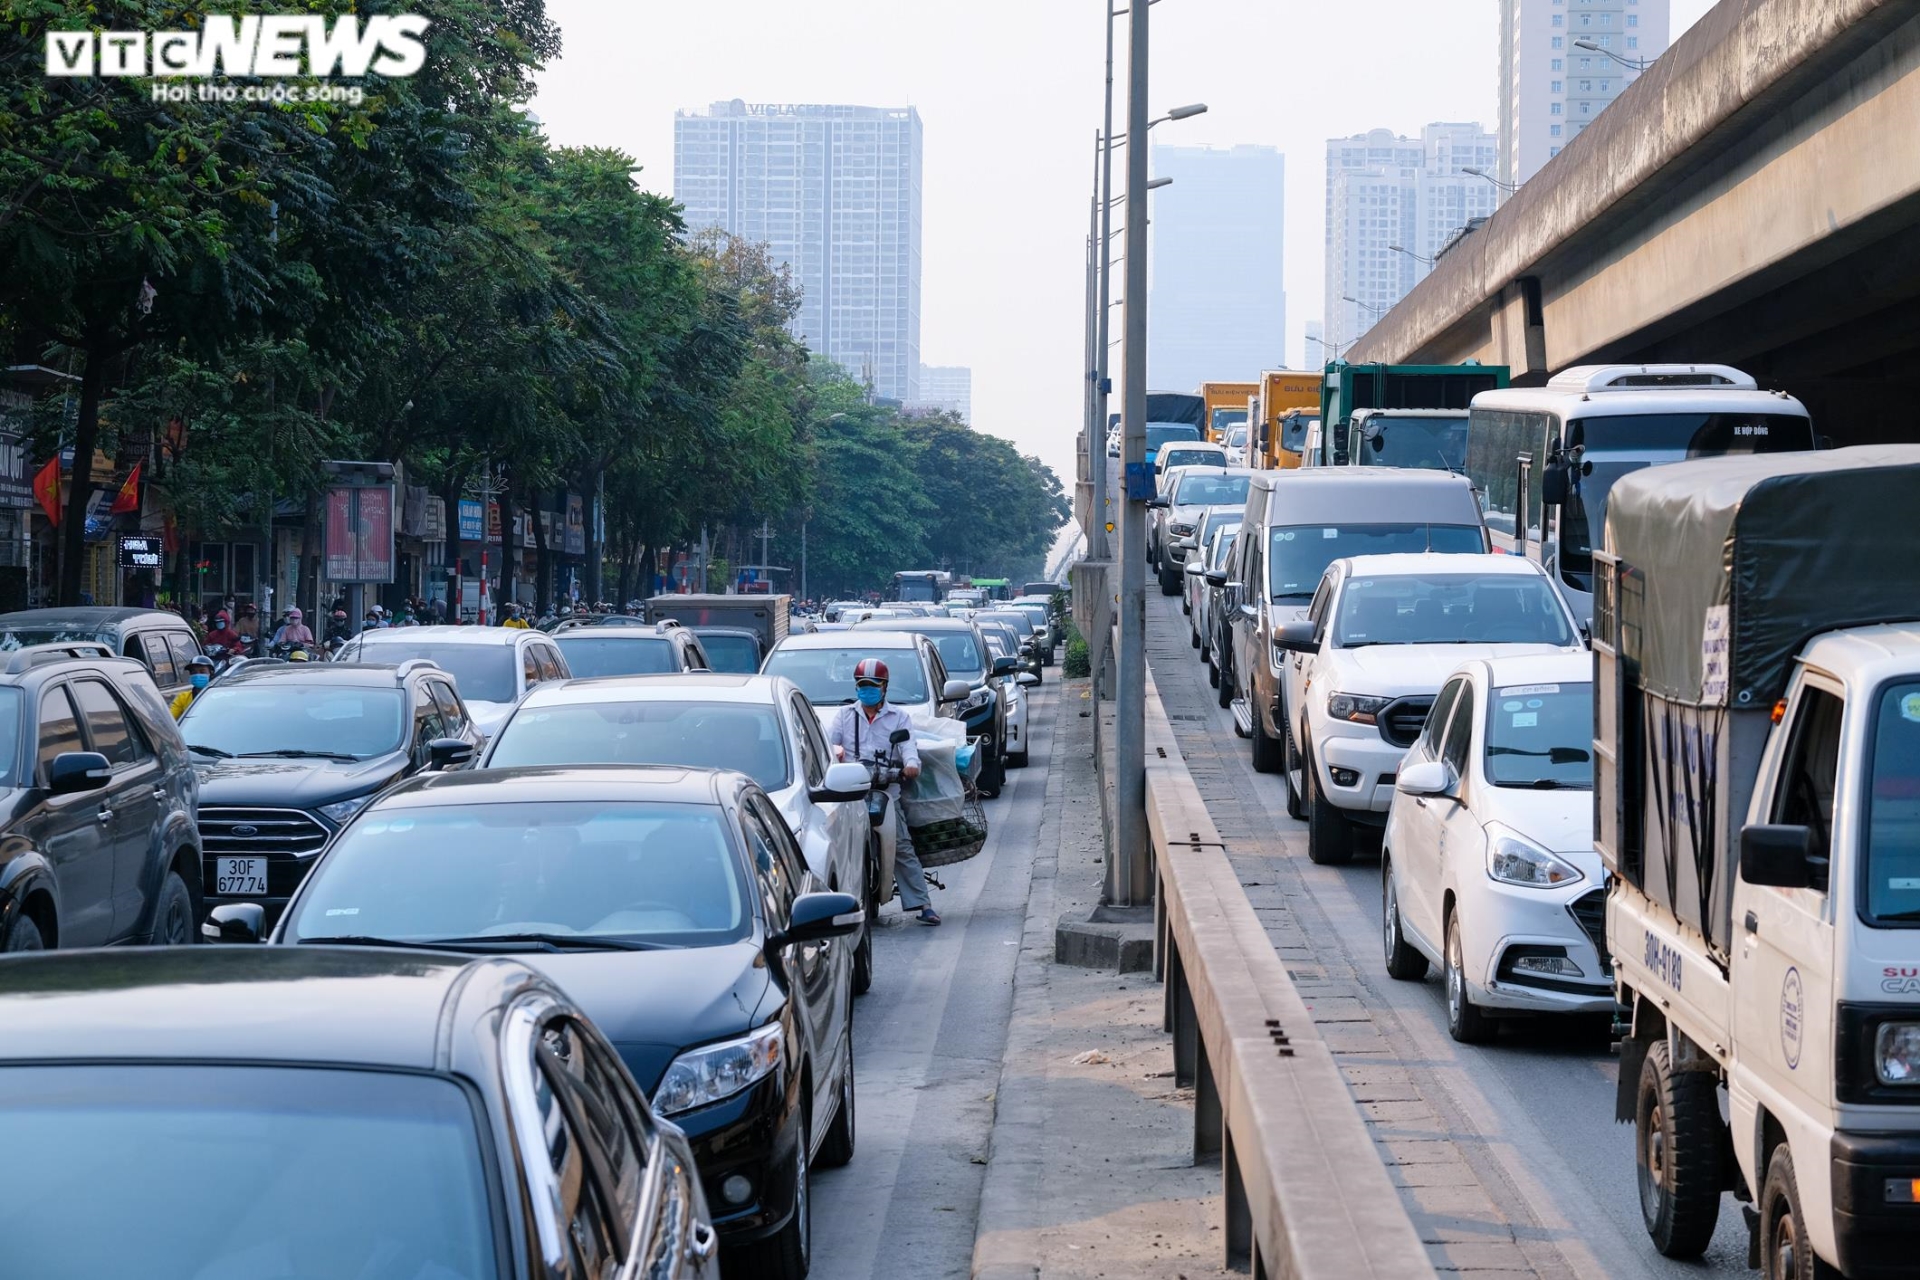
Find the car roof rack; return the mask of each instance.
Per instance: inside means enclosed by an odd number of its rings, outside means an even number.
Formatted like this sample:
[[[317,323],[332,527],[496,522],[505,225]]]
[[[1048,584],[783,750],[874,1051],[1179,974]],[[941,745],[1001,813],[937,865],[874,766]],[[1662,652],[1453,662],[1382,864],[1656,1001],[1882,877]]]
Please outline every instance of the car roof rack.
[[[677,619],[667,618],[658,620],[655,624],[654,630],[659,633],[664,633],[670,630],[681,629],[683,625]]]
[[[439,664],[433,659],[422,657],[414,657],[402,660],[397,666],[397,674],[403,677],[421,669],[440,670]]]
[[[37,666],[59,661],[112,659],[117,656],[108,645],[95,641],[71,641],[24,646],[7,655],[6,674],[13,675],[21,674]]]

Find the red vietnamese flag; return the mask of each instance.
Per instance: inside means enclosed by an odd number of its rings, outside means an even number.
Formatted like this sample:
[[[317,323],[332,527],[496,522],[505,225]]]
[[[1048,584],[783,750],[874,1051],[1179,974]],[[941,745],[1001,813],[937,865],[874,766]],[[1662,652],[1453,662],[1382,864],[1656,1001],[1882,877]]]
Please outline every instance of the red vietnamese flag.
[[[143,462],[137,461],[116,496],[109,512],[110,515],[133,512],[137,512],[139,508],[139,483]]]
[[[60,460],[57,453],[36,473],[33,484],[33,493],[52,524],[59,524],[61,516]]]

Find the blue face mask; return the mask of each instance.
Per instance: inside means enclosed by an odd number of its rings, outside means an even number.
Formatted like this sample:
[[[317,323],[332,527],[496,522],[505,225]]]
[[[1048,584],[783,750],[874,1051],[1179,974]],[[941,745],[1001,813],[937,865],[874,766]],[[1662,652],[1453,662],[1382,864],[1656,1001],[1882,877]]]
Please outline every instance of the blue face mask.
[[[193,688],[197,690],[205,689],[210,681],[210,676],[204,673],[193,673],[190,677],[190,681]]]
[[[879,686],[862,685],[856,689],[858,699],[863,706],[870,708],[879,707],[885,700],[885,689]]]

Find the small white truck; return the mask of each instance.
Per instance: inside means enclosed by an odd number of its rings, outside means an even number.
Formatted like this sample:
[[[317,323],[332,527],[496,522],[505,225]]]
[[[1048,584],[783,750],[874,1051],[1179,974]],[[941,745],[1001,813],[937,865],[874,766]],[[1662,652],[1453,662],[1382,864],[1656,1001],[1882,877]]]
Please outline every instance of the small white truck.
[[[1606,922],[1623,1025],[1617,1119],[1633,1122],[1642,1216],[1660,1253],[1696,1257],[1710,1243],[1725,1191],[1744,1203],[1753,1263],[1770,1280],[1920,1276],[1920,445],[1711,458],[1641,470],[1613,486],[1595,596],[1595,840],[1610,875]]]

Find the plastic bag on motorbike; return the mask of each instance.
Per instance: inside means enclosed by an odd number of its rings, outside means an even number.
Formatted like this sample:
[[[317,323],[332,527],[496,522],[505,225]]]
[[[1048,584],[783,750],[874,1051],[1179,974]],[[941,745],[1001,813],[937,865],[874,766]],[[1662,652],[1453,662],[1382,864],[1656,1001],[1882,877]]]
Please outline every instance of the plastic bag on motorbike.
[[[929,826],[937,822],[956,820],[962,816],[965,799],[964,780],[957,766],[957,752],[965,743],[964,733],[958,740],[920,737],[916,742],[921,767],[918,777],[902,784],[901,801],[909,829]]]

